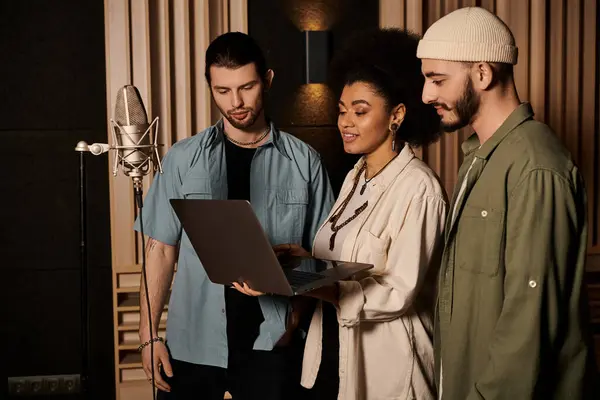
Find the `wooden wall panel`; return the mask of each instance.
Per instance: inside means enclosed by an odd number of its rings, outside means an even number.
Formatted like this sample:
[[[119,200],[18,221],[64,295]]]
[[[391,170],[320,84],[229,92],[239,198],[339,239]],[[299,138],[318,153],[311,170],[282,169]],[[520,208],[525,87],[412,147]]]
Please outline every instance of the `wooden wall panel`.
[[[565,32],[564,36],[565,48],[564,95],[564,117],[563,140],[566,145],[576,158],[580,159],[580,146],[582,138],[580,133],[582,133],[580,124],[581,120],[581,105],[580,100],[583,89],[581,79],[581,71],[582,67],[581,58],[581,0],[569,0],[568,5],[565,10],[566,16]]]
[[[519,94],[523,99],[530,99],[529,91],[530,53],[530,25],[531,25],[529,12],[530,8],[530,0],[521,0],[510,6],[508,17],[506,21],[511,29],[519,48],[520,58],[518,64],[514,67],[515,83]]]
[[[389,27],[398,27],[403,28],[405,25],[405,0],[380,0],[380,25],[382,28]]]
[[[380,27],[393,26],[410,29],[421,34],[434,22],[442,16],[458,8],[468,6],[481,6],[497,14],[512,29],[519,51],[519,59],[515,69],[515,81],[521,100],[531,102],[535,112],[535,118],[550,125],[565,145],[572,153],[585,179],[588,193],[590,230],[589,248],[591,253],[600,253],[600,141],[597,118],[600,113],[598,95],[597,0],[380,0]],[[463,159],[460,144],[472,133],[469,128],[450,134],[444,135],[439,142],[430,146],[419,154],[439,175],[448,193],[453,191],[459,166]]]
[[[191,110],[192,91],[190,75],[191,62],[190,51],[190,9],[188,0],[175,0],[171,2],[173,9],[172,16],[173,36],[173,49],[172,68],[174,84],[174,102],[172,112],[174,116],[174,124],[173,141],[175,142],[192,135]]]
[[[201,0],[194,0],[193,19],[194,17],[193,26],[192,39],[193,49],[192,47],[193,61],[192,68],[194,91],[196,94],[194,112],[192,116],[193,120],[193,131],[198,132],[212,124],[210,114],[211,100],[209,88],[204,76],[205,52],[210,42],[209,17],[209,5],[207,1]]]
[[[130,41],[130,23],[129,6],[128,2],[110,1],[105,1],[105,32],[107,89],[107,115],[114,116],[115,96],[116,91],[124,84],[132,81],[132,77]],[[111,176],[109,180],[109,190],[111,221],[111,243],[112,265],[124,265],[133,264],[136,256],[136,247],[135,235],[131,228],[131,222],[134,216],[133,199],[131,195],[131,180],[122,175],[115,178]],[[117,387],[117,399],[119,390],[118,385],[120,374],[119,368],[115,367],[115,380]],[[112,175],[112,167],[116,155],[109,153],[109,160],[110,175]],[[114,346],[115,361],[119,359],[119,351],[118,346]],[[113,306],[113,320],[117,325],[118,315]],[[109,142],[112,140],[111,125],[107,124],[109,128],[108,136]],[[112,275],[113,288],[116,284],[114,271]],[[113,290],[113,304],[116,302],[116,295]]]
[[[564,94],[565,64],[564,43],[565,37],[564,10],[564,0],[550,0],[548,3],[549,18],[548,19],[550,26],[546,29],[549,33],[547,39],[549,42],[549,60],[553,61],[548,63],[549,73],[548,72],[549,81],[546,82],[548,89],[548,96],[547,100],[548,114],[547,122],[555,129],[558,136],[564,140],[564,105],[565,101]]]
[[[236,31],[246,33],[248,33],[248,19],[247,0],[229,0],[229,31]]]
[[[173,125],[171,111],[172,94],[171,87],[171,52],[169,6],[169,0],[156,0],[151,2],[151,9],[150,16],[152,29],[150,33],[151,58],[152,94],[152,108],[155,114],[160,116],[160,124],[158,134],[158,142],[164,145],[160,151],[161,155],[166,153],[171,144],[171,133]]]
[[[530,40],[534,45],[530,47],[530,61],[529,65],[532,71],[537,71],[531,75],[529,80],[530,94],[530,101],[538,119],[545,120],[546,112],[545,113],[547,100],[546,77],[547,64],[546,60],[547,50],[547,46],[540,46],[539,43],[546,43],[546,13],[547,11],[546,0],[531,0],[531,12],[530,16],[531,20]]]
[[[579,161],[582,166],[583,175],[587,185],[588,191],[590,229],[590,242],[596,249],[600,255],[600,132],[599,121],[600,115],[599,82],[600,78],[598,74],[599,68],[598,42],[599,38],[598,30],[598,3],[594,0],[584,0],[583,5],[582,41],[583,45],[582,57],[581,104],[580,114],[581,122],[581,151]]]
[[[117,90],[126,83],[132,81],[130,37],[129,33],[130,27],[129,7],[126,2],[112,1],[105,1],[106,43],[107,55],[106,59],[107,81],[107,115],[113,117]],[[129,250],[135,247],[135,238],[131,229],[126,229],[129,225],[125,225],[133,219],[133,196],[122,197],[121,193],[131,193],[131,180],[121,175],[109,180],[111,219],[111,225],[115,228],[111,232],[112,254],[113,264],[120,264],[125,265],[133,263],[135,254]],[[109,156],[109,166],[111,175],[115,155],[111,152]],[[109,130],[108,134],[109,140],[113,140]]]

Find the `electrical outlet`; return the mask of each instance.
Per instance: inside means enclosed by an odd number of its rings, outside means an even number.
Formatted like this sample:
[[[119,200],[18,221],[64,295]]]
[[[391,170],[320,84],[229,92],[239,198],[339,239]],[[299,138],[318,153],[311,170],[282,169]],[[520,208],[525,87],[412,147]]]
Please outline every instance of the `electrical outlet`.
[[[33,378],[29,380],[30,386],[30,393],[33,394],[41,394],[44,392],[43,387],[43,378],[41,377],[31,377]]]
[[[50,394],[59,393],[60,387],[60,383],[58,378],[50,377],[48,377],[44,379],[45,386],[47,390],[47,393],[52,393]]]
[[[26,394],[29,392],[29,388],[27,386],[27,382],[25,379],[21,378],[8,378],[9,394],[19,394],[17,395]]]
[[[8,384],[9,394],[14,395],[26,395],[24,396],[35,395],[62,394],[71,394],[80,393],[81,389],[81,378],[79,374],[73,375],[59,375],[41,376],[11,377],[8,378]]]
[[[63,385],[62,386],[65,393],[79,393],[80,385],[80,376],[78,375],[73,375],[69,376],[64,376],[62,380]]]

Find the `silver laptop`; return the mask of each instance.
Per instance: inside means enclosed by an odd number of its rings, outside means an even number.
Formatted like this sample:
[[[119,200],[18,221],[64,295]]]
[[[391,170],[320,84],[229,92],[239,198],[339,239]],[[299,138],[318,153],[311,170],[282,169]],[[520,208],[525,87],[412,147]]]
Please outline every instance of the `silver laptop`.
[[[203,266],[209,279],[216,284],[230,285],[234,282],[246,282],[253,289],[264,293],[290,296],[302,294],[338,281],[350,278],[357,273],[374,267],[369,264],[317,259],[310,257],[277,257],[261,225],[248,201],[239,200],[171,199],[170,202]],[[301,269],[308,269],[321,272],[306,272]]]

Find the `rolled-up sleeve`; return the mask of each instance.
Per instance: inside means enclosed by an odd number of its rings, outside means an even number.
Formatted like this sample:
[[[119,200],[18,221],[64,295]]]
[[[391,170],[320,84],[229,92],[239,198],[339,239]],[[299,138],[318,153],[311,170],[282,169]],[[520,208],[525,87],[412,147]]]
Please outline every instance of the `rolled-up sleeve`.
[[[319,155],[314,155],[311,161],[310,201],[305,223],[305,227],[302,246],[309,251],[311,251],[316,233],[328,215],[335,201],[329,178],[325,168]]]
[[[447,208],[447,203],[443,197],[427,196],[412,201],[407,210],[403,222],[399,224],[399,229],[392,238],[388,251],[385,269],[381,274],[373,274],[361,280],[340,282],[338,320],[342,326],[353,326],[362,321],[391,321],[403,315],[413,302],[431,264],[440,248],[442,235]]]
[[[145,198],[142,210],[143,222],[143,230],[145,235],[171,246],[177,245],[181,234],[181,225],[169,201],[170,199],[183,198],[182,189],[182,182],[180,172],[177,163],[177,148],[173,147],[165,156],[162,162],[163,174],[157,173]],[[134,228],[137,232],[141,231],[140,220],[139,215],[135,222]]]

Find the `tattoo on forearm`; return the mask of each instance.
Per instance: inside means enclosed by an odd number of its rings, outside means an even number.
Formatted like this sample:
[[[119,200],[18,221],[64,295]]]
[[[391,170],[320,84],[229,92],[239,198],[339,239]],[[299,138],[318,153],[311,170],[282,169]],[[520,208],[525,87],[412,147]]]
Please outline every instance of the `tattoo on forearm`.
[[[152,238],[149,238],[148,242],[146,245],[146,253],[148,254],[153,251],[156,246],[158,241]]]

